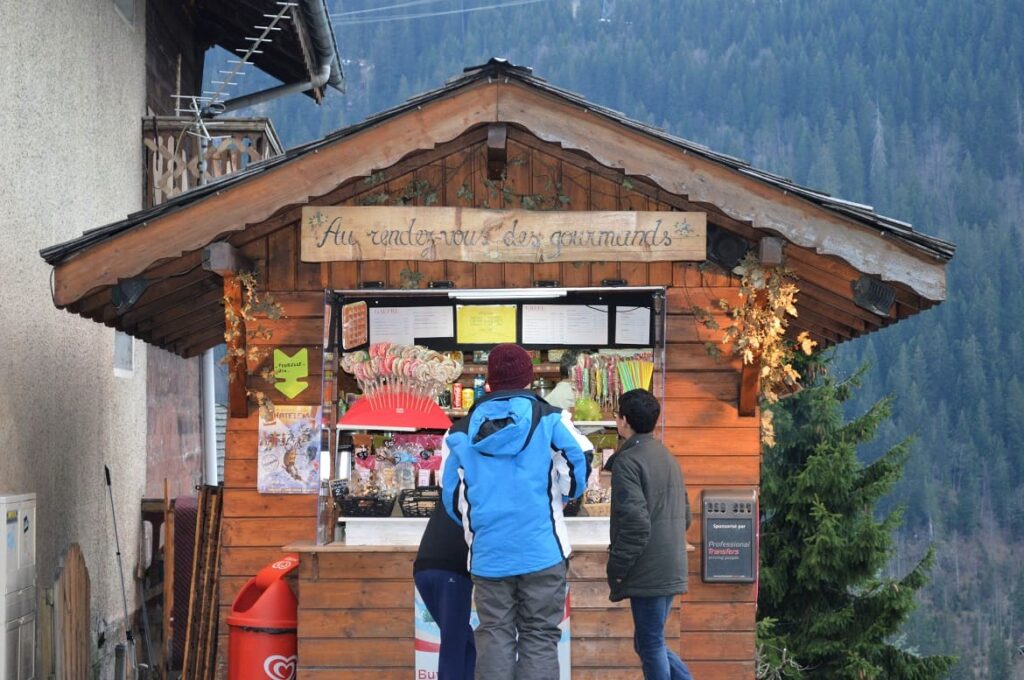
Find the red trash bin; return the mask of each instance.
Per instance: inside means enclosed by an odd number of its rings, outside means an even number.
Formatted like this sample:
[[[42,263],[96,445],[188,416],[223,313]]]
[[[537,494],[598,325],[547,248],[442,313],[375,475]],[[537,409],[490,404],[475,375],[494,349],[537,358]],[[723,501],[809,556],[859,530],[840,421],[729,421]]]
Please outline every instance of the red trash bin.
[[[297,670],[297,600],[284,577],[299,566],[298,554],[288,554],[264,568],[243,587],[233,602],[227,621],[229,628],[228,680],[294,680]]]

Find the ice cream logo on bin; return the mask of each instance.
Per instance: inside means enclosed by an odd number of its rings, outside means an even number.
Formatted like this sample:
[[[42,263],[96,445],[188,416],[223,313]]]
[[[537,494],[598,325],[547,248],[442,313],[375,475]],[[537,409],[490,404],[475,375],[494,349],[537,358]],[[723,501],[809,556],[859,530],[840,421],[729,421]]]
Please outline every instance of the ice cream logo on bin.
[[[285,657],[281,655],[271,655],[266,658],[263,665],[263,669],[267,676],[273,680],[293,680],[296,672],[297,659],[296,655]]]

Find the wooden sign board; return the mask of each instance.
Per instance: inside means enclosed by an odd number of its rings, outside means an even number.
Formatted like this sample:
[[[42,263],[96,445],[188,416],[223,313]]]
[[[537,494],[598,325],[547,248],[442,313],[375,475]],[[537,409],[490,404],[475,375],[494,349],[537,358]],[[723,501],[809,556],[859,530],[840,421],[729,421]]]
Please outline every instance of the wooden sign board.
[[[536,211],[427,207],[342,206],[338,207],[305,207],[302,211],[301,260],[308,262],[377,260],[399,260],[487,262],[636,261],[703,261],[706,257],[706,213],[698,212]]]

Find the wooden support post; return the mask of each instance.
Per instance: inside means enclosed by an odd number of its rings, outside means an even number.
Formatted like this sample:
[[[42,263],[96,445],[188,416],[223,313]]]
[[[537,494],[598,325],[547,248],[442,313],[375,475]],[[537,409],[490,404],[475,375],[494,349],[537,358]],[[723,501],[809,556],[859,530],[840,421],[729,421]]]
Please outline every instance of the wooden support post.
[[[488,127],[487,144],[487,178],[492,181],[502,180],[507,163],[507,126],[503,124],[493,124]]]
[[[739,407],[738,411],[740,416],[749,417],[755,415],[758,401],[760,372],[760,361],[756,361],[751,364],[744,364],[742,368],[741,374],[739,398]]]
[[[241,281],[233,274],[224,275],[225,337],[227,345],[229,414],[233,418],[247,418],[249,414],[246,385],[247,375],[247,362],[246,357],[247,349],[245,321],[242,310],[243,296]]]

